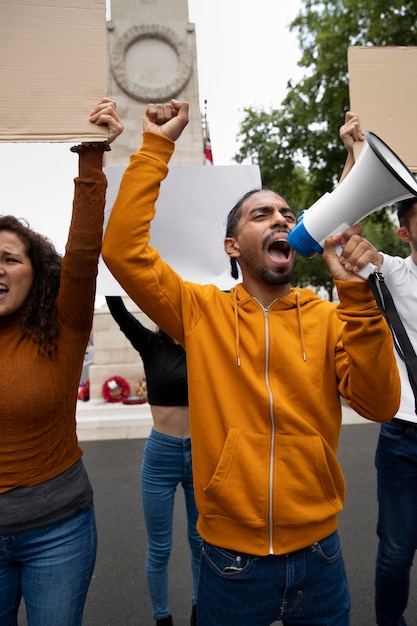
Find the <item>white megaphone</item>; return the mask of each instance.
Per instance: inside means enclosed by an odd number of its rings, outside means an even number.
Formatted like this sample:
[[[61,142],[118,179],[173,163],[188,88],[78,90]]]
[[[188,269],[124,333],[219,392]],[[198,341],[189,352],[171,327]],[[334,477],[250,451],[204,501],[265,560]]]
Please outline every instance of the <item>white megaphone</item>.
[[[342,232],[377,210],[398,201],[417,196],[417,180],[400,158],[377,136],[371,132],[366,132],[364,145],[354,166],[343,181],[330,193],[326,193],[308,209],[302,212],[296,226],[288,235],[288,243],[302,256],[309,257],[316,253],[322,254],[325,239],[334,234]],[[374,268],[364,269],[360,274],[366,279]]]

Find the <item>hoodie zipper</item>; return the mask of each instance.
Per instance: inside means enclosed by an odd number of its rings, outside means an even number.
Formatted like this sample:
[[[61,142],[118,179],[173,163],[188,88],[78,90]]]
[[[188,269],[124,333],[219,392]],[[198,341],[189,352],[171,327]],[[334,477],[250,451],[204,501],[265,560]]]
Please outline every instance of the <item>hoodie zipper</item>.
[[[273,407],[273,397],[272,390],[270,386],[269,375],[269,359],[270,355],[269,328],[269,309],[264,309],[266,341],[265,358],[265,378],[269,396],[269,412],[271,424],[271,439],[269,478],[269,540],[270,544],[269,551],[273,555],[273,486],[275,446],[274,447],[275,435],[275,423]]]
[[[274,484],[275,440],[276,426],[275,421],[273,399],[273,393],[270,385],[269,374],[270,346],[269,310],[279,298],[275,298],[266,308],[255,296],[253,299],[261,308],[264,314],[265,336],[265,383],[267,388],[269,399],[269,415],[271,426],[271,444],[269,462],[269,509],[268,513],[269,529],[269,554],[274,554],[273,547],[274,528],[273,517]],[[302,356],[304,363],[307,359],[304,341],[304,335],[301,321],[300,300],[300,292],[295,291],[298,321],[300,332]],[[240,350],[239,345],[240,343],[238,317],[237,288],[234,293],[235,326],[236,328],[236,354],[238,367],[240,367]]]
[[[263,310],[265,326],[265,381],[269,397],[269,414],[271,425],[271,443],[269,463],[269,539],[269,553],[273,554],[273,486],[275,448],[274,445],[276,428],[273,407],[273,396],[271,386],[270,388],[269,373],[270,344],[269,339],[269,309],[277,299],[270,303],[269,307],[265,307],[255,298],[256,300]]]

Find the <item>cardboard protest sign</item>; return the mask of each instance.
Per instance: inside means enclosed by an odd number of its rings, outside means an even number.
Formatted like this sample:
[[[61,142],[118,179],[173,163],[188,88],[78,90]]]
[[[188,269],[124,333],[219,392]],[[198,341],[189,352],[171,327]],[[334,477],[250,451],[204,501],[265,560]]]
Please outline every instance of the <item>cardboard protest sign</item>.
[[[2,96],[0,100],[0,141],[7,142],[69,142],[106,140],[107,129],[90,123],[87,118],[95,104],[107,94],[107,38],[105,16],[105,0],[7,0],[1,0],[0,38],[0,83]]]
[[[417,172],[417,127],[415,123],[415,104],[417,93],[417,47],[405,47],[351,46],[348,51],[349,86],[350,94],[350,109],[359,115],[364,130],[374,132],[395,152],[411,171]]]

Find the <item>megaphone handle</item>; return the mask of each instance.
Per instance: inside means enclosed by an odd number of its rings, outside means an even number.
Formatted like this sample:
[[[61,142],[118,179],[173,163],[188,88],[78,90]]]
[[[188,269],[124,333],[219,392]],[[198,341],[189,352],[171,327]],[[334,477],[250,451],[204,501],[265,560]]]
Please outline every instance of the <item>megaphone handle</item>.
[[[358,275],[365,280],[368,280],[369,276],[374,273],[378,271],[378,268],[372,263],[368,263],[367,265],[362,268],[359,272],[354,273]],[[343,247],[342,245],[338,245],[337,247],[336,245],[336,252],[340,257],[343,251]]]

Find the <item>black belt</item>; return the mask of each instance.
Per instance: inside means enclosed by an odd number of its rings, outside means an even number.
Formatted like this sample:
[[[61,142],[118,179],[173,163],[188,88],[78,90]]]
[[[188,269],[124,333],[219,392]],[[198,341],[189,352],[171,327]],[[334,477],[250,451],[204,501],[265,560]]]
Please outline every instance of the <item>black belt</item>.
[[[410,421],[404,420],[397,418],[393,418],[391,421],[399,424],[408,429],[413,431],[417,431],[417,423],[412,422]]]

